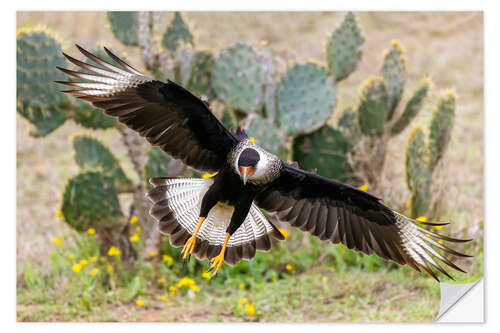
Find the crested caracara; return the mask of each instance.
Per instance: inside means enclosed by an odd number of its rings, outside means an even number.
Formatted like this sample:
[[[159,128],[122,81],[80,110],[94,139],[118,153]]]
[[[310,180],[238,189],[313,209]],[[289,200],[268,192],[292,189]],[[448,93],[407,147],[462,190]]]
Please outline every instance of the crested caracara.
[[[442,242],[466,242],[426,230],[422,225],[443,225],[418,222],[399,213],[386,206],[375,196],[345,184],[301,169],[285,162],[250,140],[242,129],[232,133],[215,117],[206,103],[172,81],[162,82],[142,74],[105,48],[107,53],[115,63],[111,64],[76,46],[88,59],[94,61],[98,66],[91,65],[64,54],[69,61],[87,72],[58,68],[73,79],[60,83],[74,88],[67,91],[101,109],[144,137],[154,146],[158,146],[169,155],[200,171],[217,173],[215,177],[207,179],[179,178],[154,178],[149,181],[155,187],[146,194],[153,203],[150,213],[157,221],[161,233],[170,235],[170,243],[176,247],[183,246],[183,258],[189,258],[193,253],[200,259],[209,258],[214,277],[224,262],[233,265],[243,259],[250,260],[255,256],[256,250],[268,251],[271,246],[270,238],[284,239],[278,228],[262,214],[261,209],[275,215],[278,219],[324,240],[343,244],[350,249],[382,257],[427,273],[438,280],[435,270],[451,277],[439,262],[464,272],[443,254],[465,257]]]

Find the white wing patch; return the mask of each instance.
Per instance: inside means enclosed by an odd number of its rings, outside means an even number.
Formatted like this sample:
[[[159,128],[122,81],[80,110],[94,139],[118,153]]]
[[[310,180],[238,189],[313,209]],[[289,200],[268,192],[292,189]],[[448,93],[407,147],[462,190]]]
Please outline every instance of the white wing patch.
[[[168,206],[174,213],[176,219],[191,235],[195,231],[198,221],[202,198],[213,183],[213,179],[178,178],[176,179],[165,179],[166,190],[165,197],[168,201]],[[212,245],[222,245],[225,239],[226,230],[229,225],[234,209],[235,208],[227,204],[219,203],[212,208],[197,235],[201,240],[206,240]],[[274,230],[271,225],[255,204],[252,204],[249,212],[244,222],[229,239],[227,246],[229,247],[236,246],[253,241]]]

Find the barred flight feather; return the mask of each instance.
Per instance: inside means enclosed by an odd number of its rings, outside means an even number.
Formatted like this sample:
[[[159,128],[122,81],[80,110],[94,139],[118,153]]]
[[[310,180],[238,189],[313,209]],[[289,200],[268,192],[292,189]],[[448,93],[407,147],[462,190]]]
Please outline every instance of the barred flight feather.
[[[213,183],[213,179],[179,178],[155,178],[150,181],[155,187],[148,193],[148,197],[153,203],[150,213],[158,222],[160,232],[170,235],[170,241],[173,246],[178,247],[183,246],[187,240],[194,232],[198,223],[198,214],[200,210],[202,198],[208,189]],[[271,246],[269,236],[280,238],[279,233],[253,203],[249,212],[243,223],[228,240],[225,259],[227,263],[233,265],[243,259],[249,260],[255,256],[255,250],[268,251]],[[217,255],[222,247],[233,210],[229,205],[218,203],[210,212],[198,232],[194,253],[198,259],[212,258]]]
[[[171,81],[164,83],[142,74],[105,48],[104,49],[114,63],[104,61],[77,45],[80,52],[96,65],[86,63],[63,53],[67,60],[87,72],[82,72],[56,67],[72,79],[55,82],[74,88],[63,92],[77,95],[76,97],[104,110],[107,115],[115,117],[121,122],[147,139],[152,145],[157,146],[173,157],[198,170],[212,172],[218,171],[226,162],[226,157],[238,141],[211,112],[208,105],[185,89]]]

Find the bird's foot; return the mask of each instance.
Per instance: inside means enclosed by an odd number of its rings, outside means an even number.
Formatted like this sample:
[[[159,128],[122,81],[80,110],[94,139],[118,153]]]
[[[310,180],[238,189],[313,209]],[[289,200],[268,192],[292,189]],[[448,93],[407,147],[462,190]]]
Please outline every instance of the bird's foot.
[[[185,260],[190,258],[191,255],[194,251],[195,246],[196,242],[196,236],[194,235],[187,240],[181,252],[181,253],[183,256],[182,258]]]
[[[216,276],[219,271],[221,267],[224,262],[224,251],[222,251],[219,255],[211,259],[210,260],[211,266],[209,270],[209,271],[213,271],[211,278],[212,276],[212,278]]]

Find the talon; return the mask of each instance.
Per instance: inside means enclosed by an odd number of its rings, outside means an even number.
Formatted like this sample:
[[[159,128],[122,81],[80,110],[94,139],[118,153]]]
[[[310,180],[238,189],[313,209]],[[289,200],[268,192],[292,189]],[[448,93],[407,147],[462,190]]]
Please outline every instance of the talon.
[[[194,235],[187,240],[181,252],[182,256],[183,259],[187,259],[189,262],[189,258],[193,252],[195,247],[196,241],[196,236]]]
[[[224,252],[226,251],[221,251],[221,253],[217,256],[211,259],[212,264],[212,268],[213,272],[212,277],[215,277],[219,271],[222,266],[222,265],[224,262]]]

